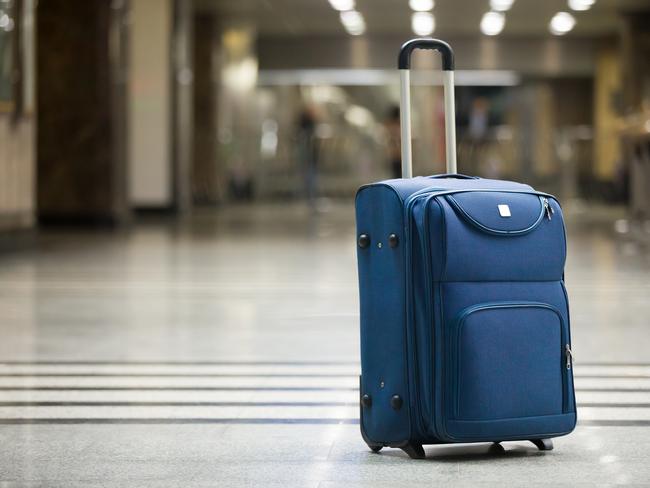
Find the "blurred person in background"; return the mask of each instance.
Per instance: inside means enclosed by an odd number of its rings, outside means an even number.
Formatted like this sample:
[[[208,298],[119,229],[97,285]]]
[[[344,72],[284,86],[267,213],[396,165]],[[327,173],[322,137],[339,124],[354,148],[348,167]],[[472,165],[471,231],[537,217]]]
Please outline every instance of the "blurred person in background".
[[[234,164],[230,170],[229,179],[229,191],[231,199],[235,201],[250,201],[253,197],[253,178],[250,172],[247,168],[241,156],[234,157]]]
[[[461,143],[465,149],[464,167],[469,174],[480,174],[487,177],[486,171],[489,169],[489,173],[491,177],[496,177],[499,171],[492,168],[486,168],[485,165],[489,163],[489,156],[491,129],[495,124],[495,120],[492,114],[490,98],[482,95],[474,97],[465,117],[460,116],[460,134]]]
[[[395,105],[390,107],[384,124],[386,129],[386,139],[391,175],[392,178],[401,178],[401,145],[400,122],[400,110],[398,106]]]
[[[316,137],[317,117],[314,107],[307,106],[302,109],[298,119],[297,130],[297,138],[298,156],[303,174],[306,198],[311,208],[315,209],[318,189],[318,162],[319,156],[318,145]]]
[[[485,97],[479,96],[473,100],[471,111],[469,117],[468,130],[468,134],[471,139],[478,143],[483,142],[487,137],[490,124],[490,105],[489,100]]]

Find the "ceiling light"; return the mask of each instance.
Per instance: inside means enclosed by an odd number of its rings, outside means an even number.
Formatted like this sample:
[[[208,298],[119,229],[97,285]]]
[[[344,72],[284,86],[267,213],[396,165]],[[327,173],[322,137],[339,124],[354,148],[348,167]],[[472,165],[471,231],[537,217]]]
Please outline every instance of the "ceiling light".
[[[514,2],[514,0],[490,0],[490,8],[494,11],[505,11],[509,10],[512,6]]]
[[[409,0],[409,6],[413,11],[417,11],[424,12],[432,10],[434,7],[434,0]]]
[[[585,11],[590,9],[593,5],[595,2],[595,0],[568,0],[568,4],[571,9],[575,11]]]
[[[329,0],[330,5],[336,10],[341,11],[346,11],[353,10],[355,7],[355,0]]]
[[[419,36],[428,36],[432,34],[435,29],[435,21],[434,17],[431,13],[427,12],[416,12],[412,14],[411,26],[414,33]]]
[[[503,29],[505,25],[505,15],[500,12],[488,12],[483,15],[480,24],[480,28],[482,33],[489,36],[494,36],[499,34]]]
[[[357,11],[352,10],[350,11],[344,11],[340,13],[340,18],[343,25],[347,32],[352,35],[360,35],[364,33],[366,28],[365,20],[361,14]]]
[[[564,12],[559,12],[554,15],[549,24],[549,29],[552,34],[557,35],[563,35],[567,33],[572,30],[576,23],[575,19],[570,13]]]

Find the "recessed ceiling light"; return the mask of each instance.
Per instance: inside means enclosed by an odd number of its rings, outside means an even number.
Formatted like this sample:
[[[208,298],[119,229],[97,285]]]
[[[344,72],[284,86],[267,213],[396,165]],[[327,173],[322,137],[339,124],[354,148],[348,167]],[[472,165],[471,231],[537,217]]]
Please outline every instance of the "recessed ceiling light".
[[[417,35],[422,36],[428,36],[432,34],[435,29],[435,21],[434,17],[431,13],[427,12],[413,12],[412,17],[411,24],[413,32]]]
[[[360,35],[364,33],[366,28],[365,20],[361,14],[357,11],[352,10],[350,11],[344,11],[340,13],[340,18],[343,25],[347,32],[352,35]]]
[[[554,15],[549,24],[549,29],[552,34],[557,35],[563,35],[567,33],[572,30],[576,23],[575,19],[570,13],[566,12],[559,12]]]
[[[490,0],[490,8],[494,11],[505,11],[509,10],[512,6],[514,2],[514,0]]]
[[[488,12],[483,15],[480,25],[481,32],[486,35],[490,36],[494,36],[499,34],[503,29],[505,25],[505,15],[500,12]]]
[[[568,4],[571,9],[575,11],[585,11],[590,9],[593,5],[595,2],[595,0],[568,0]]]
[[[419,11],[424,12],[432,10],[434,7],[434,0],[409,0],[409,7],[414,11]]]
[[[353,10],[355,7],[355,0],[329,0],[330,5],[336,10],[340,11],[344,11]]]

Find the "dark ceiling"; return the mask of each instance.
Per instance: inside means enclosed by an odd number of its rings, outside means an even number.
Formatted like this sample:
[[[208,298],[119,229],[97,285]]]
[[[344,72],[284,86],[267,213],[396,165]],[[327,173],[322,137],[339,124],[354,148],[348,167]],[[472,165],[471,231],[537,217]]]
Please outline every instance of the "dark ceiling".
[[[222,24],[244,23],[254,27],[260,36],[347,36],[338,18],[338,13],[331,8],[327,0],[195,0],[197,10],[214,12]],[[568,11],[567,0],[515,0],[513,7],[506,14],[506,25],[499,37],[552,37],[548,30],[549,19],[560,10]],[[566,37],[604,37],[615,34],[619,26],[621,12],[650,11],[650,0],[597,0],[595,5],[588,11],[574,13],[578,24]],[[443,37],[480,36],[479,25],[481,17],[489,8],[489,0],[437,0],[433,11],[437,26],[434,35]],[[410,35],[410,11],[407,0],[357,0],[357,10],[363,14],[367,25],[366,35]]]

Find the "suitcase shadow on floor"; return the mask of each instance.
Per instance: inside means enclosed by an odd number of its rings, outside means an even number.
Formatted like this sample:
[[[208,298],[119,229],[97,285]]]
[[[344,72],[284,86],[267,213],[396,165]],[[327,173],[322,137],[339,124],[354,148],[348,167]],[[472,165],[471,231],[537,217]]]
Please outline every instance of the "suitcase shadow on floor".
[[[528,447],[525,443],[510,442],[502,444],[483,443],[471,444],[435,445],[425,446],[426,458],[420,461],[452,462],[465,461],[493,461],[500,458],[506,459],[510,459],[522,457],[541,457],[549,455],[551,453],[539,451],[535,446]],[[407,455],[402,451],[398,449],[384,449],[378,454],[397,458],[409,459]]]

